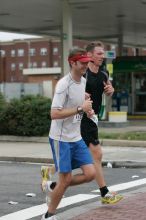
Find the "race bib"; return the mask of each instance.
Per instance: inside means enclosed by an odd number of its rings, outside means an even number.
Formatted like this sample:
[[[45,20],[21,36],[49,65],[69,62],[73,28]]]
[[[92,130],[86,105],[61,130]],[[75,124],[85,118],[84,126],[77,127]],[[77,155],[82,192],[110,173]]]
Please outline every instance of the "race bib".
[[[78,114],[76,114],[73,119],[73,123],[76,123],[81,121],[82,117],[82,115]]]

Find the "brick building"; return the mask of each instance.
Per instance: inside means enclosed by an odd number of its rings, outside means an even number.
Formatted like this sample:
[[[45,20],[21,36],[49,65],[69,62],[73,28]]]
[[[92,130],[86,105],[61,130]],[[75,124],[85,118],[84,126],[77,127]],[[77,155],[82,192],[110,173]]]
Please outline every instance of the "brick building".
[[[0,48],[1,53],[0,64],[1,66],[0,71],[1,69],[0,76],[0,82],[28,82],[28,77],[23,75],[23,69],[32,68],[42,68],[51,67],[55,65],[58,66],[60,65],[60,60],[59,56],[60,50],[59,46],[56,46],[56,42],[53,42],[47,39],[34,39],[36,40],[19,41],[15,41],[3,43],[1,43]],[[53,52],[53,45],[54,43],[54,47],[56,52]],[[56,58],[57,56],[57,60],[56,62]]]
[[[60,40],[54,40],[47,38],[39,38],[41,39],[20,40],[9,42],[0,43],[0,83],[3,82],[30,82],[30,80],[33,82],[39,82],[45,79],[47,80],[50,79],[51,75],[50,73],[47,77],[47,74],[44,75],[42,74],[31,77],[27,76],[23,74],[23,69],[41,69],[51,67],[61,67],[61,45],[59,41]],[[73,45],[78,46],[82,47],[85,46],[87,42],[79,41],[75,41]]]
[[[61,67],[61,45],[59,39],[43,38],[38,38],[40,39],[20,40],[8,42],[1,42],[0,45],[0,83],[11,82],[42,82],[43,80],[47,80],[54,79],[54,74],[48,73],[50,74],[43,74],[43,70],[41,74],[25,75],[23,73],[23,69],[40,69],[52,67]],[[136,55],[137,52],[140,55],[146,55],[146,51],[141,49],[138,50],[134,48],[129,48],[123,47],[123,55]],[[73,43],[74,46],[83,47],[88,43],[88,41],[74,40]],[[106,43],[106,50],[112,49],[112,45]]]
[[[39,85],[41,84],[43,91],[43,95],[51,97],[53,93],[56,83],[61,76],[61,44],[59,39],[52,39],[48,37],[48,38],[29,39],[25,40],[20,40],[8,42],[0,42],[0,90],[5,94],[6,98],[8,93],[10,97],[12,93],[14,97],[20,97],[25,90],[26,95],[31,89],[32,94],[36,89],[38,92]],[[146,78],[145,70],[144,73],[140,71],[132,74],[133,71],[130,72],[127,70],[121,74],[121,79],[119,73],[117,74],[118,78],[119,79],[114,81],[118,83],[118,91],[120,88],[123,92],[123,86],[129,89],[128,85],[132,88],[128,90],[128,99],[127,103],[133,103],[137,103],[132,105],[128,104],[126,108],[131,109],[131,110],[127,110],[131,113],[140,112],[146,112],[146,106],[143,111],[138,106],[142,106],[139,100],[143,100],[146,96],[146,92],[143,92],[143,96],[141,99],[141,92],[139,96],[134,92],[138,84],[143,85]],[[134,56],[138,57],[146,55],[146,49],[144,48],[124,47],[122,51],[122,56]],[[73,46],[83,48],[87,45],[88,41],[74,40],[73,42]],[[105,43],[105,50],[115,50],[118,56],[118,51],[115,45]],[[16,95],[14,95],[14,88],[16,91],[16,87],[20,87],[17,90]],[[126,66],[125,62],[121,66]],[[131,106],[136,106],[132,110]],[[5,89],[5,91],[7,87],[7,93],[3,90]],[[124,58],[128,61],[130,59]],[[115,85],[113,86],[117,89]],[[131,81],[128,80],[131,79]]]

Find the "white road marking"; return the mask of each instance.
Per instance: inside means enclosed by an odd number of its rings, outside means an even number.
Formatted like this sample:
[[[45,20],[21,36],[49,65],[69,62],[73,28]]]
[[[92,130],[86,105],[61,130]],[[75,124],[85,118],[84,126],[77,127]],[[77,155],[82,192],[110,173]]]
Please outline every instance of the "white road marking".
[[[45,203],[40,205],[35,206],[25,209],[0,217],[0,220],[27,220],[37,216],[41,215],[46,212],[47,208],[47,206]],[[76,195],[68,197],[62,199],[60,204],[57,209],[61,208],[74,204],[91,199],[98,197],[99,197],[99,195],[87,194],[80,194]],[[125,183],[114,185],[109,187],[109,190],[113,191],[119,191],[142,185],[145,184],[146,184],[146,178],[142,179],[140,179],[138,180],[132,181]],[[99,190],[95,190],[91,192],[99,192]]]
[[[99,195],[87,194],[76,194],[78,195],[71,196],[63,199],[58,207],[58,208],[62,208],[72,204],[78,203],[84,201],[98,197],[99,197]]]
[[[32,218],[40,215],[46,212],[47,208],[47,205],[46,204],[42,204],[42,205],[35,206],[25,209],[9,214],[4,216],[0,217],[0,220],[24,220]]]
[[[47,209],[47,206],[45,202],[44,204],[36,206],[35,206],[22,210],[0,217],[0,220],[25,220],[41,215],[45,213]],[[92,199],[97,197],[100,195],[86,194],[80,194],[76,195],[65,198],[62,199],[60,205],[59,204],[58,209],[61,208],[74,204],[80,202]]]
[[[142,179],[138,179],[140,180],[131,181],[126,183],[123,183],[115,185],[109,187],[107,188],[111,191],[120,191],[134,187],[141,185],[146,184],[146,178]],[[93,190],[95,191],[91,191],[94,192],[99,192],[99,190]]]

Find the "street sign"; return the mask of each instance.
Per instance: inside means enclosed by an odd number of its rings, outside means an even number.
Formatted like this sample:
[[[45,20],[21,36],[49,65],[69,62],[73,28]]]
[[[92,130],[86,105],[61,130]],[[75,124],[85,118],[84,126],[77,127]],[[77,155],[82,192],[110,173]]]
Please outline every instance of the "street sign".
[[[116,57],[116,52],[113,50],[109,51],[105,51],[105,58],[110,59],[115,59]]]

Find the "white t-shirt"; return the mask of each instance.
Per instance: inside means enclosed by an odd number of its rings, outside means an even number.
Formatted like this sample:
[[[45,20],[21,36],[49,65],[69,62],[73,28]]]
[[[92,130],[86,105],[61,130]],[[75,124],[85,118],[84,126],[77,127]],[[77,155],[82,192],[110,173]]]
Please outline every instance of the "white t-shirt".
[[[51,108],[53,109],[72,108],[82,105],[84,100],[85,100],[85,87],[86,81],[84,77],[81,77],[81,81],[77,82],[73,80],[71,75],[69,72],[69,74],[65,76],[61,79],[58,82],[56,86],[54,97],[53,99]],[[66,142],[72,142],[79,141],[81,138],[80,131],[81,115],[77,114],[64,119],[62,119],[52,120],[51,125],[49,136],[50,138]]]

